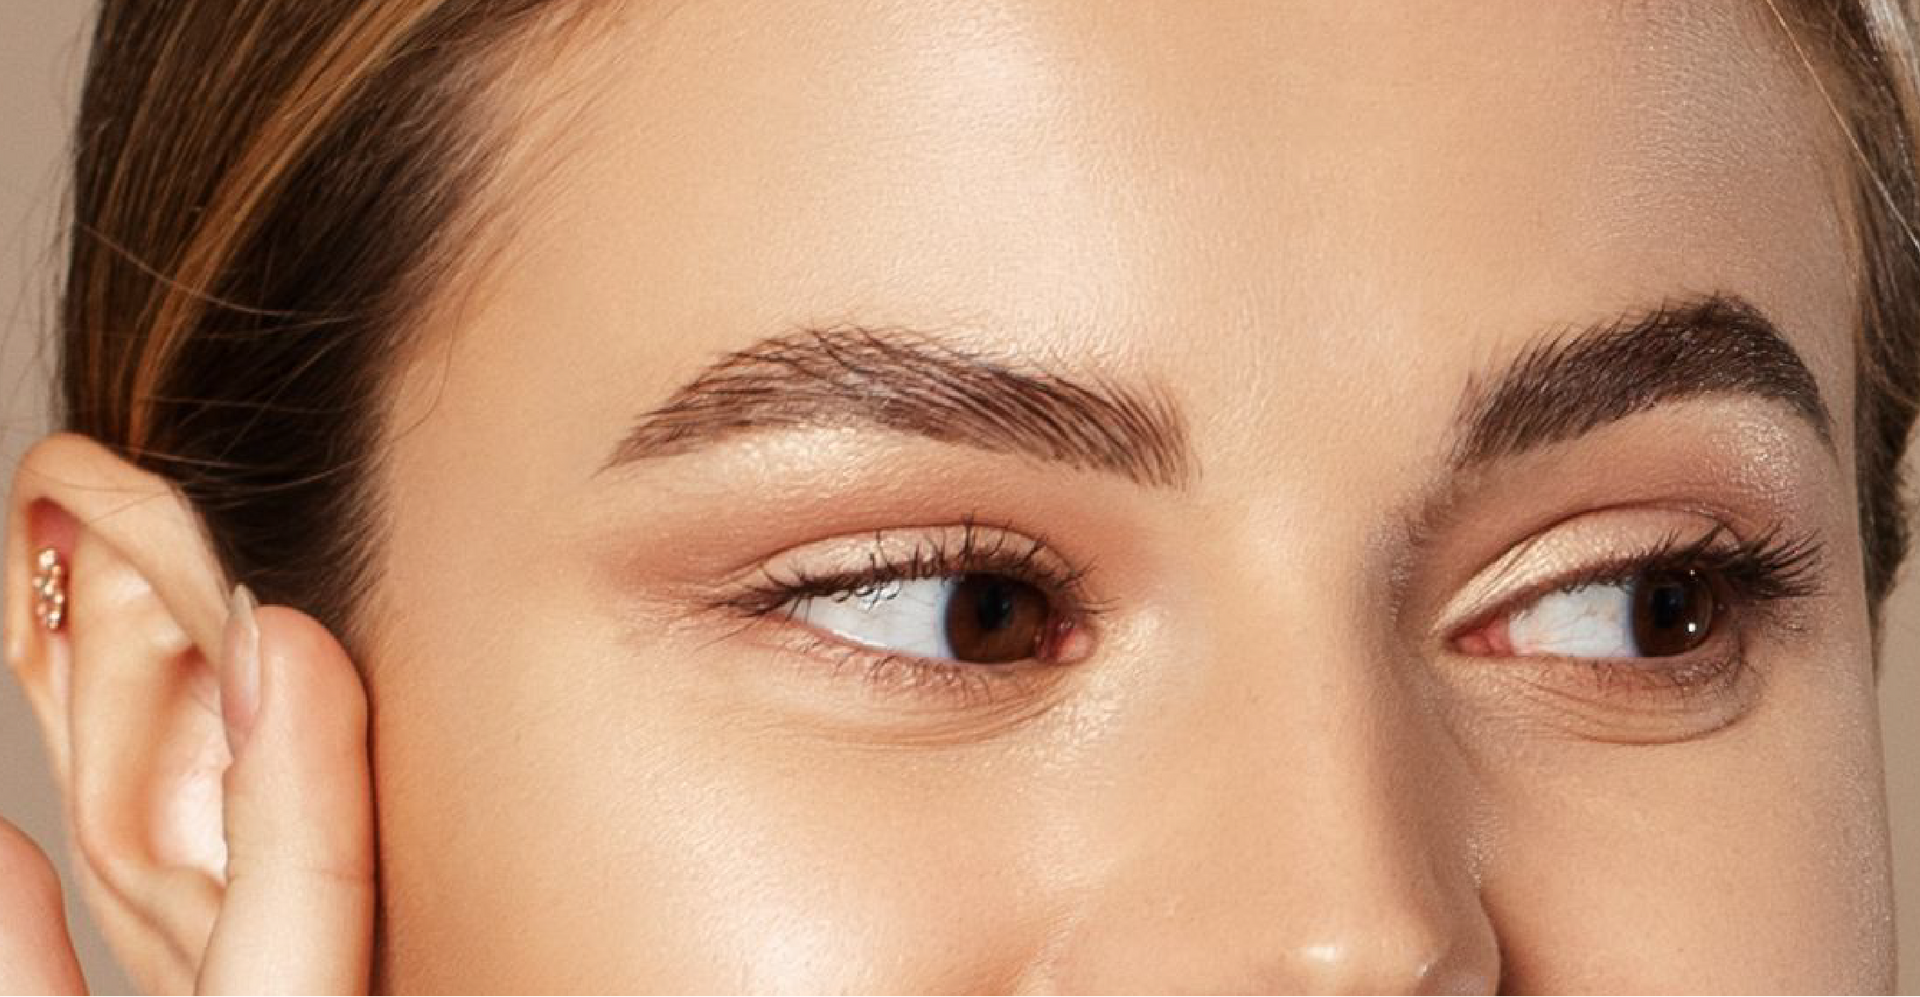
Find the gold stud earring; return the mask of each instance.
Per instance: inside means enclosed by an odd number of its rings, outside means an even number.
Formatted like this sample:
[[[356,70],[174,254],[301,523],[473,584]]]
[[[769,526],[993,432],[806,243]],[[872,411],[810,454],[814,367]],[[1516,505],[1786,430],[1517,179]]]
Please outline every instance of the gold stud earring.
[[[55,547],[45,547],[38,552],[32,585],[36,595],[35,617],[48,632],[55,632],[61,629],[65,621],[67,602],[66,584],[67,568]]]

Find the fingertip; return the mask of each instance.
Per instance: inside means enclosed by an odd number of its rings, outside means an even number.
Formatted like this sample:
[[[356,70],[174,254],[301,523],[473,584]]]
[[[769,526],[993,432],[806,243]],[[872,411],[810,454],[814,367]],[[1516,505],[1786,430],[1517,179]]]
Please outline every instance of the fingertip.
[[[271,646],[278,652],[318,661],[322,660],[352,667],[345,651],[333,634],[313,616],[292,607],[281,605],[262,605],[256,609],[256,619],[263,647]]]
[[[329,718],[335,722],[364,722],[365,695],[358,671],[340,643],[328,629],[312,616],[287,606],[262,606],[254,613],[259,633],[259,651],[263,672],[284,690],[292,691],[307,704],[350,713],[343,715],[336,712]]]

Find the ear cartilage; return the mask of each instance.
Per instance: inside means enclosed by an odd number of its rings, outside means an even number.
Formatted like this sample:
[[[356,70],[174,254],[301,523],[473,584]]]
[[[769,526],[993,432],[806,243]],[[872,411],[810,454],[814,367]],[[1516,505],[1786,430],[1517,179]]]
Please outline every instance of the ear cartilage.
[[[66,587],[67,571],[65,563],[55,548],[46,546],[37,553],[36,570],[32,583],[36,598],[35,617],[48,632],[57,632],[62,628],[66,619],[67,596]]]

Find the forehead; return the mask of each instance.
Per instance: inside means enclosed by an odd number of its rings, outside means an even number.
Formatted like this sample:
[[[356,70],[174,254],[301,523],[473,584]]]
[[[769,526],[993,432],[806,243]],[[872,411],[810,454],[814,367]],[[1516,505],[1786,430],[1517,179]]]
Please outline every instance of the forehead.
[[[859,0],[696,0],[675,5],[622,4],[606,29],[515,88],[512,154],[493,195],[515,206],[495,235],[504,245],[451,339],[456,365],[435,368],[435,418],[524,430],[531,411],[554,419],[544,460],[593,467],[630,413],[658,401],[714,354],[799,323],[899,324],[952,331],[985,347],[1155,375],[1190,405],[1200,449],[1229,452],[1334,409],[1364,420],[1369,397],[1394,395],[1377,427],[1416,439],[1451,409],[1463,377],[1549,328],[1688,293],[1738,292],[1775,317],[1813,368],[1835,411],[1851,411],[1852,249],[1845,222],[1846,170],[1827,107],[1763,3],[1540,3],[1521,0],[1314,3]]]

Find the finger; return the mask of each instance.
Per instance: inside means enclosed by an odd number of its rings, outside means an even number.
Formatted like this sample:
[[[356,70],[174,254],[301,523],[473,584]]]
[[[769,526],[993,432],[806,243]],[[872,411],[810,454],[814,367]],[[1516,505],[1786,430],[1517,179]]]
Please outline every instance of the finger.
[[[0,993],[84,994],[85,984],[68,935],[57,873],[35,844],[5,820],[0,819]]]
[[[225,827],[228,850],[225,892],[201,970],[198,988],[205,993],[366,993],[374,906],[374,865],[370,779],[366,742],[366,700],[357,674],[338,642],[313,618],[281,606],[254,610],[251,597],[238,588],[228,626],[222,673],[222,700],[235,757],[225,776]],[[256,648],[257,673],[249,669],[249,652]]]

